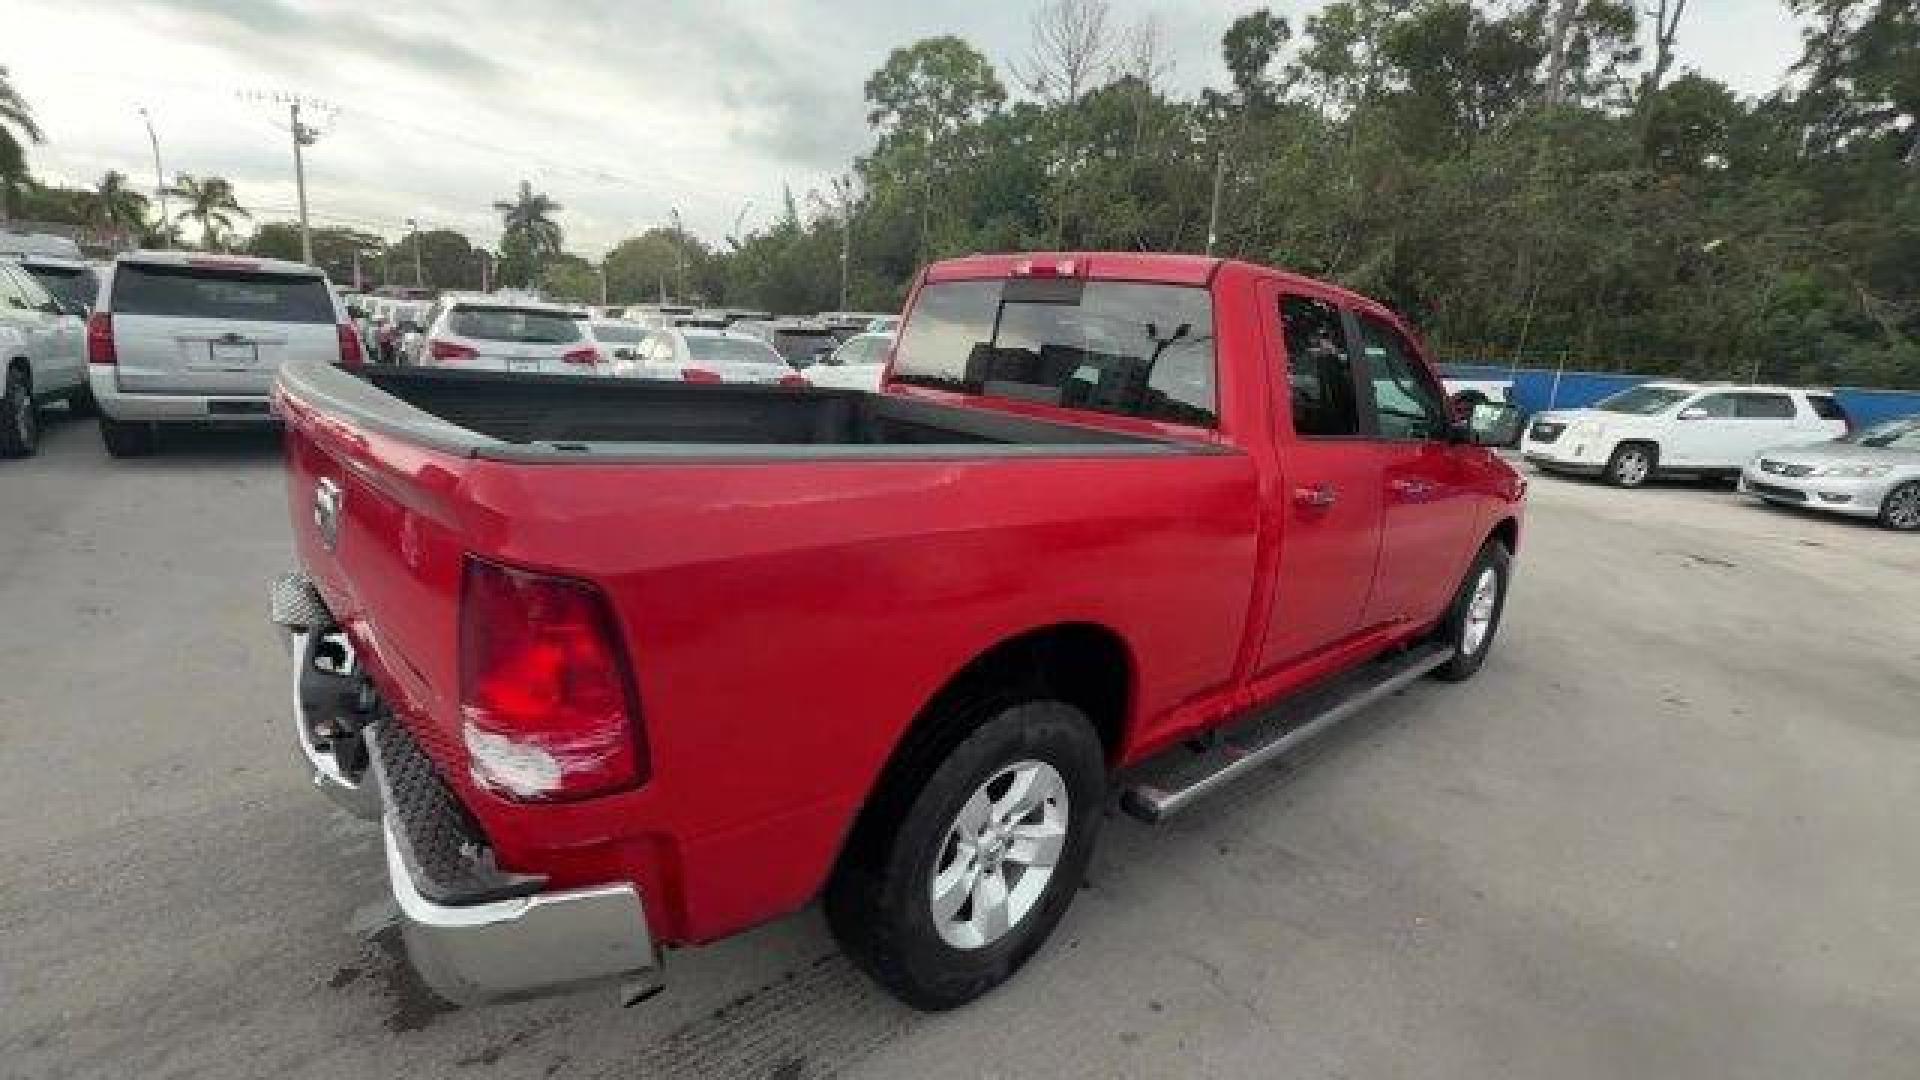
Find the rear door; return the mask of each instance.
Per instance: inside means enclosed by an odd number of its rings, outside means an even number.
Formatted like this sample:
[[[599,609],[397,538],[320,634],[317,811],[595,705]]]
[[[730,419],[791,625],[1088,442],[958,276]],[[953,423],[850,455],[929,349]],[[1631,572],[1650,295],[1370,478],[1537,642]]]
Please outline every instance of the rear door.
[[[1274,410],[1277,425],[1292,429],[1278,432],[1280,481],[1270,511],[1278,520],[1281,549],[1269,619],[1255,672],[1256,679],[1299,661],[1360,631],[1379,552],[1382,518],[1382,452],[1364,430],[1362,396],[1346,326],[1339,308],[1326,298],[1282,292],[1276,284],[1263,290],[1263,303],[1281,345],[1281,367],[1272,384],[1287,400]]]
[[[1793,395],[1783,392],[1756,392],[1736,394],[1737,442],[1729,447],[1737,452],[1726,468],[1742,467],[1759,451],[1771,446],[1819,441],[1826,436],[1810,409],[1802,408]]]
[[[176,263],[147,263],[124,260],[115,266],[105,307],[112,315],[119,387],[124,391],[192,395],[264,396],[269,392],[278,368],[292,359],[310,359],[336,363],[341,355],[335,301],[323,275],[267,270],[247,260],[207,259]]]
[[[1369,314],[1353,312],[1354,333],[1361,345],[1363,384],[1371,414],[1372,437],[1382,456],[1379,496],[1383,505],[1380,559],[1365,619],[1371,625],[1400,621],[1424,621],[1437,616],[1450,600],[1476,537],[1480,507],[1468,454],[1479,452],[1449,441],[1450,420],[1441,384],[1411,342],[1394,326]]]

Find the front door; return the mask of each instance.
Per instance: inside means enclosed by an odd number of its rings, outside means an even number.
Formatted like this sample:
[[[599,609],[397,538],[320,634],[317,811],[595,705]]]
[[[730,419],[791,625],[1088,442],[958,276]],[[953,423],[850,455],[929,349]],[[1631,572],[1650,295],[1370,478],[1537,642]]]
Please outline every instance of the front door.
[[[1438,617],[1452,598],[1477,536],[1480,507],[1467,447],[1449,440],[1450,419],[1440,383],[1422,357],[1396,327],[1369,314],[1355,312],[1354,323],[1361,348],[1372,434],[1382,458],[1380,497],[1383,509],[1381,553],[1365,620],[1370,624],[1407,621],[1424,622]]]
[[[1732,392],[1704,394],[1676,412],[1669,434],[1662,434],[1659,448],[1661,465],[1676,467],[1724,468],[1731,462],[1745,463],[1741,451],[1752,425],[1739,418],[1737,409],[1738,395]]]
[[[1347,329],[1339,308],[1327,299],[1268,291],[1263,295],[1283,348],[1275,393],[1287,395],[1288,403],[1276,409],[1280,483],[1272,493],[1271,518],[1279,534],[1280,553],[1266,630],[1255,669],[1257,679],[1359,633],[1378,555],[1382,510],[1381,457],[1362,429],[1361,387],[1355,375]]]

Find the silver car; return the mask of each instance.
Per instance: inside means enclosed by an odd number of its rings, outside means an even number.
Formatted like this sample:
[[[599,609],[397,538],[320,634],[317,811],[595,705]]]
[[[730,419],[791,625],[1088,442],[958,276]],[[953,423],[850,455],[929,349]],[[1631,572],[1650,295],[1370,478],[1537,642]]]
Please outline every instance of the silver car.
[[[305,358],[354,365],[364,361],[361,339],[321,269],[301,263],[238,256],[142,251],[119,256],[103,278],[99,303],[87,325],[88,378],[101,413],[100,429],[108,452],[117,457],[150,453],[161,425],[271,425],[270,394],[278,369],[288,361]]]
[[[1874,518],[1890,529],[1920,532],[1920,413],[1879,423],[1828,442],[1761,451],[1745,466],[1739,490],[1770,503],[1815,508],[1853,516]]]

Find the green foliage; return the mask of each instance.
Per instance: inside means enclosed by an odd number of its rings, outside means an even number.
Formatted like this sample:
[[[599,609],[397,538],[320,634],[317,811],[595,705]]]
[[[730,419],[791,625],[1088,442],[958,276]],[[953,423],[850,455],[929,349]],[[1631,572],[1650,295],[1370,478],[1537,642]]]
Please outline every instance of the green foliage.
[[[585,259],[570,253],[560,253],[550,257],[545,261],[539,280],[539,290],[551,299],[588,304],[601,302],[600,271]]]
[[[182,200],[186,206],[175,214],[176,222],[195,222],[201,230],[201,248],[208,251],[224,250],[233,230],[236,218],[246,218],[252,216],[238,202],[230,182],[223,177],[213,176],[201,178],[181,172],[167,193],[171,198]]]
[[[513,199],[494,202],[494,208],[501,216],[503,226],[498,284],[505,286],[525,286],[538,280],[545,264],[562,252],[564,233],[554,217],[563,207],[544,194],[535,192],[528,181],[522,180]]]

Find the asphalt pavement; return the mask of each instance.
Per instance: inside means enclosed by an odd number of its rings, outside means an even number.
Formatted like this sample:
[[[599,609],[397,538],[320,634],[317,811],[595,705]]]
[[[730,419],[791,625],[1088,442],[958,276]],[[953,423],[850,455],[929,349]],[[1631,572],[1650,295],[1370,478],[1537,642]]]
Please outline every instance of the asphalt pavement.
[[[847,966],[811,909],[726,943],[672,955],[665,994],[627,1010],[605,989],[474,1010],[449,1010],[421,989],[397,958],[375,832],[332,811],[293,764],[285,655],[265,622],[265,585],[291,558],[275,437],[202,434],[139,462],[107,459],[91,424],[49,417],[41,457],[0,463],[0,1077],[69,1077],[930,1077],[1901,1077],[1920,1067],[1920,537],[1750,505],[1724,487],[1674,483],[1635,493],[1538,476],[1507,622],[1485,670],[1469,684],[1420,683],[1292,760],[1160,827],[1110,821],[1087,886],[1052,942],[1014,982],[965,1010],[929,1017],[898,1007]]]

